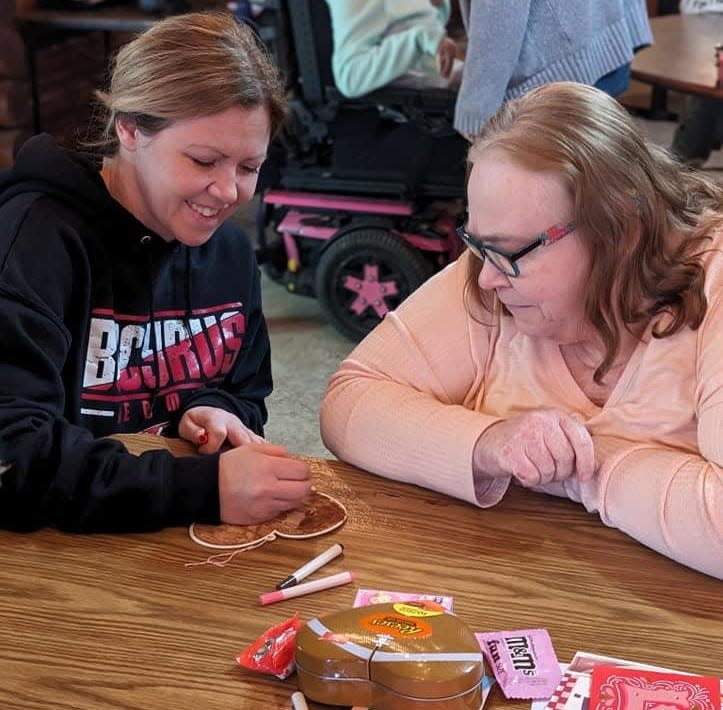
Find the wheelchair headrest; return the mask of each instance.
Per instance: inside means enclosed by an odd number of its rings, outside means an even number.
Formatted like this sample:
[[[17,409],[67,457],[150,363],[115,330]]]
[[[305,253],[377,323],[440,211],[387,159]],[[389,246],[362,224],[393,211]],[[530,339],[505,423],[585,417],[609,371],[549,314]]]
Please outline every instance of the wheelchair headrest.
[[[295,47],[300,87],[304,100],[313,105],[319,105],[327,99],[327,90],[334,87],[332,64],[333,40],[331,22],[326,0],[285,0],[287,7]]]

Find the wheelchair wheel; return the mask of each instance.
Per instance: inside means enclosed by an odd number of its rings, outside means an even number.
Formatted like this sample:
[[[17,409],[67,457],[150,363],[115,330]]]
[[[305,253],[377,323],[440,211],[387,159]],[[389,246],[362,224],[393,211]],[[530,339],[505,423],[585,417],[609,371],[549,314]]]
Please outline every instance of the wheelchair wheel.
[[[387,312],[395,308],[433,273],[433,268],[420,252],[409,245],[401,238],[381,229],[361,229],[338,238],[321,255],[315,274],[316,293],[323,311],[333,325],[344,335],[353,340],[360,340],[380,322]]]

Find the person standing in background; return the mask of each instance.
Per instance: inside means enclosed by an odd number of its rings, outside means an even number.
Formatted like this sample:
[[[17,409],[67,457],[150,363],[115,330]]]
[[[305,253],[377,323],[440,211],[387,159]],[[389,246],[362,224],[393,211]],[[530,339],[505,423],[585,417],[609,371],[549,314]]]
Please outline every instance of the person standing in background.
[[[694,167],[702,167],[707,161],[714,150],[720,150],[723,140],[723,101],[709,96],[687,95],[685,99],[682,115],[673,136],[671,150],[681,160]],[[723,2],[719,0],[682,0],[679,9],[681,14],[723,13]],[[719,50],[718,61],[723,61],[723,51]]]
[[[629,85],[631,60],[636,50],[653,42],[645,0],[508,0],[493,2],[478,2],[459,0],[461,14],[467,33],[468,44],[456,106],[454,125],[459,132],[469,137],[478,135],[489,118],[496,113],[503,101],[520,96],[536,86],[557,81],[574,81],[595,86],[616,97]]]

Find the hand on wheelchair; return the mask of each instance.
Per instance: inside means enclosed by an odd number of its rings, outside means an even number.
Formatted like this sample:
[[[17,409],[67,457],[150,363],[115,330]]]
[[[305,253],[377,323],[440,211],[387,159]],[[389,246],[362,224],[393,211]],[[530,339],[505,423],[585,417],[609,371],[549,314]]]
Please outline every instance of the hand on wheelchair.
[[[437,50],[436,57],[437,70],[442,78],[446,79],[450,78],[456,56],[458,52],[457,43],[446,34],[441,41]]]

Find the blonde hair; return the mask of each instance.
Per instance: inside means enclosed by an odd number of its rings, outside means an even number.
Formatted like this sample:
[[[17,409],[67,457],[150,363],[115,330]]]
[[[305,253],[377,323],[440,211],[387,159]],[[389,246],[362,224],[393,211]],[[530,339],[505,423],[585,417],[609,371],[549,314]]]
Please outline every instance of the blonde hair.
[[[585,305],[586,316],[605,344],[607,354],[594,375],[599,383],[619,352],[620,328],[648,322],[655,315],[666,311],[672,316],[666,325],[655,328],[654,337],[668,337],[686,326],[697,329],[706,313],[705,272],[700,260],[711,231],[723,224],[723,192],[720,187],[677,162],[666,150],[647,143],[624,108],[610,96],[592,87],[567,81],[541,86],[504,105],[469,149],[469,160],[472,164],[486,150],[497,147],[520,166],[535,171],[555,171],[565,179],[574,203],[574,222],[592,260]],[[475,287],[482,262],[471,258],[466,294],[490,306]]]
[[[262,43],[247,25],[237,22],[229,12],[201,12],[169,17],[159,22],[120,49],[112,64],[110,84],[106,92],[95,92],[101,108],[103,126],[100,137],[93,145],[101,154],[114,155],[119,147],[114,125],[119,118],[132,118],[143,133],[153,135],[174,121],[211,115],[237,105],[250,109],[262,106],[268,108],[272,137],[276,134],[286,118],[288,110],[279,74]]]

